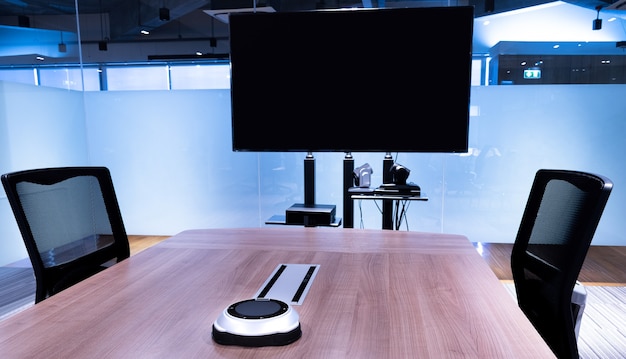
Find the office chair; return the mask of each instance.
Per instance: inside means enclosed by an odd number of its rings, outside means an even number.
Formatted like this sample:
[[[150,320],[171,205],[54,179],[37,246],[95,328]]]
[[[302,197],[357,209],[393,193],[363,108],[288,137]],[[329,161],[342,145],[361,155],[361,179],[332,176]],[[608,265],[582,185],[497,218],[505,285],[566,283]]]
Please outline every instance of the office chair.
[[[1,179],[31,261],[36,281],[35,304],[65,289],[130,256],[129,243],[118,204],[109,170],[104,167],[62,167],[27,170],[4,174]]]
[[[584,299],[580,298],[584,291],[577,279],[601,216],[612,189],[612,181],[602,176],[581,172],[562,170],[539,170],[536,174],[513,247],[511,257],[511,266],[518,304],[548,345],[559,358],[578,358],[577,333],[584,308]]]

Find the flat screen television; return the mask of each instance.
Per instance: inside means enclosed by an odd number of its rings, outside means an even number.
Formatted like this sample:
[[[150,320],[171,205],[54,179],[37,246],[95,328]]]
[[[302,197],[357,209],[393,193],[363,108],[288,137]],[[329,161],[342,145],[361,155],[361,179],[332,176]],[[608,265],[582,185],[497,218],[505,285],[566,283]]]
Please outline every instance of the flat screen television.
[[[229,18],[232,122],[232,145],[234,151],[329,152],[466,152],[468,148],[470,85],[474,10],[469,6],[446,7],[355,9],[260,13],[233,13]]]

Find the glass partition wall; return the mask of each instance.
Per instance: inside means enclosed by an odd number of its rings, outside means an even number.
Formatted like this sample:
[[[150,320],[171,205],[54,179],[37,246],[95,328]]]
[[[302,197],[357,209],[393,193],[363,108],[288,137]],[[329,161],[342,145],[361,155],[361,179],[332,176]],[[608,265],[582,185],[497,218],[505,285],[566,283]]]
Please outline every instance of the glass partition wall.
[[[82,94],[83,86],[83,73],[80,68],[81,57],[79,24],[75,4],[73,1],[64,3],[56,16],[30,14],[23,6],[27,6],[27,2],[3,2],[0,14],[0,173],[22,169],[49,166],[84,165],[89,163],[86,136],[85,108]],[[0,266],[28,257],[3,189],[0,193],[0,236],[5,239],[0,245]]]
[[[304,200],[303,161],[307,153],[236,153],[231,150],[230,101],[227,54],[227,25],[203,11],[179,15],[171,8],[168,21],[160,5],[141,0],[136,8],[99,9],[99,1],[91,12],[64,9],[61,15],[32,15],[26,19],[0,14],[0,30],[12,36],[0,39],[0,173],[29,168],[80,165],[104,165],[111,169],[128,234],[169,235],[189,228],[266,226],[265,220]],[[624,191],[619,188],[620,179],[626,179],[620,155],[626,152],[622,139],[626,133],[626,104],[621,100],[626,93],[623,79],[600,82],[542,82],[524,78],[524,70],[534,70],[535,63],[522,65],[518,54],[503,45],[512,38],[503,37],[485,51],[475,47],[470,114],[470,150],[462,155],[391,153],[393,159],[411,170],[408,180],[420,185],[429,201],[409,203],[402,230],[462,233],[475,242],[513,242],[535,170],[542,168],[563,168],[599,172],[617,183],[593,242],[597,244],[626,245],[626,226],[620,216],[624,211]],[[343,211],[343,153],[316,153],[316,203],[336,204],[339,217]],[[0,245],[0,266],[27,257],[4,193],[0,191],[0,234],[5,240]],[[354,203],[354,228],[381,228],[380,202],[358,201]],[[381,185],[384,153],[352,153],[356,167],[368,162],[373,167],[372,186]],[[558,65],[559,70],[583,68],[581,61]],[[542,79],[549,78],[548,56],[543,58]],[[436,109],[422,109],[418,115],[436,116]],[[188,19],[203,24],[193,29],[184,25]],[[626,55],[611,53],[617,63]],[[607,78],[622,79],[620,70]],[[591,33],[592,18],[584,23]],[[475,26],[483,26],[483,18],[477,18]],[[531,16],[526,24],[537,23]],[[122,20],[120,13],[133,18]]]

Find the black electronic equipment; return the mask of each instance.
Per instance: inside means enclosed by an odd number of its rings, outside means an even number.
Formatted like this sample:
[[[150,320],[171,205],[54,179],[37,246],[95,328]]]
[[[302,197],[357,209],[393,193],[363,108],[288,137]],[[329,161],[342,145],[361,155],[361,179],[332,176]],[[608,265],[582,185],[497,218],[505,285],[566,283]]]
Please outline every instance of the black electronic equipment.
[[[385,183],[375,189],[375,193],[380,194],[396,194],[419,195],[421,194],[421,188],[417,185],[413,183],[406,183],[411,171],[403,165],[395,163],[389,168],[391,183]]]
[[[296,203],[286,210],[286,224],[291,224],[309,226],[330,226],[335,222],[336,210],[336,205],[318,204],[311,204],[309,205],[300,203]]]
[[[375,194],[386,194],[407,195],[417,196],[421,195],[421,189],[418,185],[411,183],[400,185],[395,184],[383,184],[376,188],[374,191]]]
[[[394,8],[325,10],[286,12],[232,13],[229,19],[233,151],[326,152],[467,152],[474,10],[472,6],[447,7]],[[454,32],[448,28],[454,23]]]
[[[390,170],[392,183],[396,185],[406,185],[407,178],[408,178],[410,174],[410,170],[407,168],[399,164],[395,163],[394,163],[391,168]]]
[[[274,346],[280,346],[289,344],[299,339],[302,333],[298,313],[288,304],[279,300],[271,299],[263,299],[255,298],[241,301],[233,304],[226,308],[213,324],[212,337],[216,343],[226,345],[233,345],[249,347]]]
[[[362,188],[369,188],[371,185],[371,174],[374,172],[368,162],[358,167],[353,170],[354,186]]]
[[[594,19],[592,25],[592,30],[598,30],[602,29],[602,19]]]

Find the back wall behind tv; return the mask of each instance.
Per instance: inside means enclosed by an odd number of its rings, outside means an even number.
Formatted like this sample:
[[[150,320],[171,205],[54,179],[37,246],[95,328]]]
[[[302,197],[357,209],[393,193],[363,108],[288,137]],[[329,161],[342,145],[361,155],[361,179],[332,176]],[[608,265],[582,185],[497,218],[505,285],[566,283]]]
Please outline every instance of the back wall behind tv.
[[[77,165],[105,165],[111,169],[128,234],[169,235],[190,228],[225,227],[260,227],[273,214],[282,214],[291,204],[303,202],[303,153],[236,153],[231,151],[229,90],[211,90],[89,92],[83,93],[0,82],[0,173],[34,167]],[[538,168],[565,168],[599,172],[614,180],[615,186],[594,240],[594,244],[626,245],[626,225],[623,220],[626,207],[626,195],[620,183],[626,182],[622,154],[626,152],[626,125],[622,119],[626,104],[614,101],[613,94],[626,92],[625,85],[541,85],[473,87],[470,126],[470,152],[466,154],[399,154],[396,161],[412,170],[408,180],[419,184],[431,200],[411,203],[408,215],[408,230],[459,233],[467,235],[472,241],[513,243],[534,173]],[[337,212],[342,213],[342,153],[314,153],[316,161],[316,203],[337,204]],[[0,266],[27,256],[5,196],[0,192]],[[381,228],[381,219],[377,208],[371,200],[355,204],[355,227],[359,228],[361,212],[364,228]],[[368,162],[373,168],[372,184],[381,184],[383,153],[353,153],[356,166]]]

